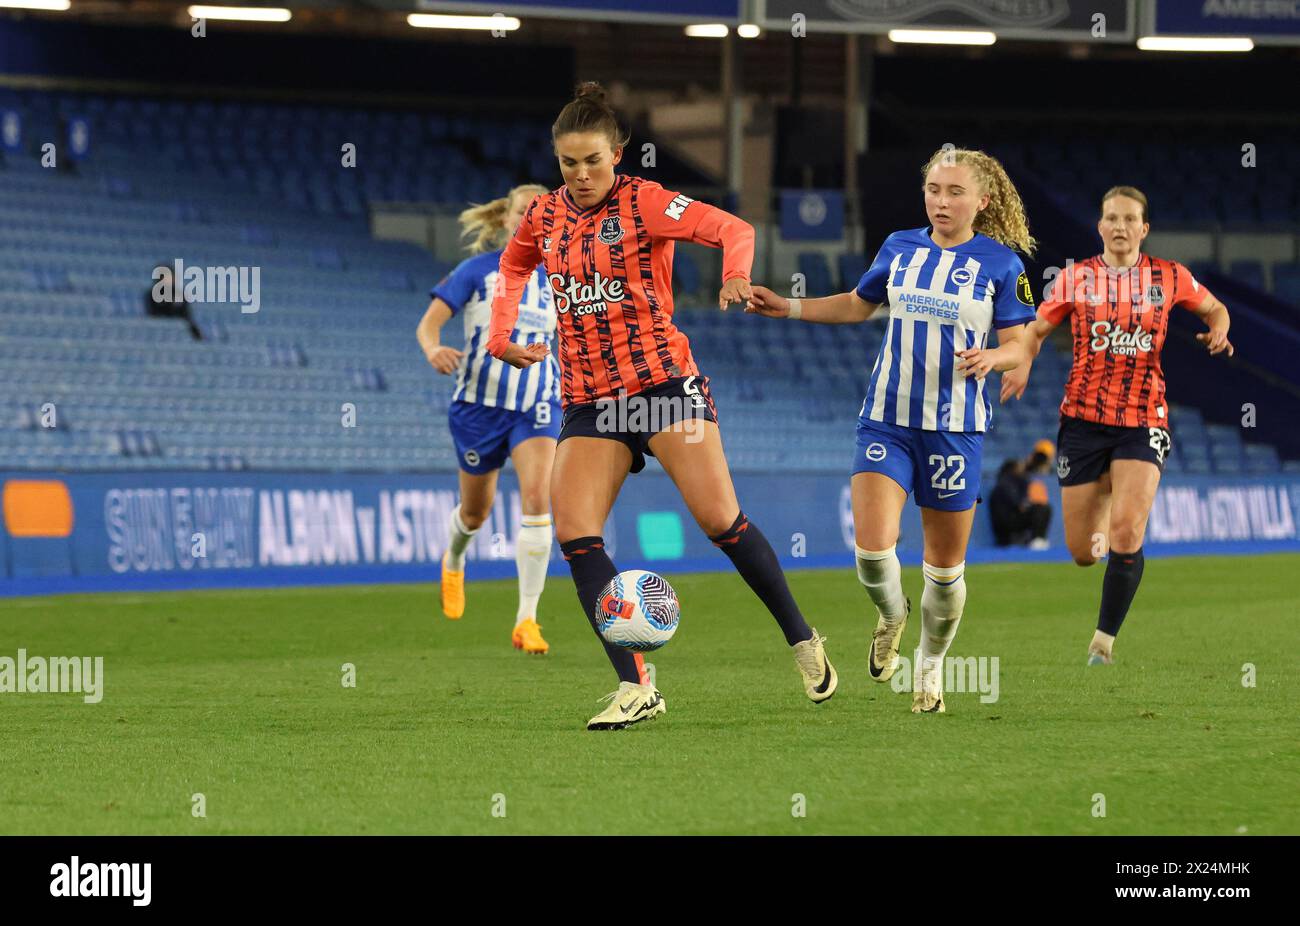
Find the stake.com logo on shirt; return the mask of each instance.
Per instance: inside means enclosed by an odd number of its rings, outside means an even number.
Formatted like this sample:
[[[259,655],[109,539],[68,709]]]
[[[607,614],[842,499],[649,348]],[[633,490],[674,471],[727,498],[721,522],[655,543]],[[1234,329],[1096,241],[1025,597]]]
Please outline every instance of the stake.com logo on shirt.
[[[606,312],[608,303],[620,303],[624,300],[625,292],[622,280],[605,278],[597,269],[592,283],[585,284],[571,275],[567,277],[558,273],[550,274],[549,281],[556,298],[555,306],[558,313],[565,314],[571,312],[576,317]]]

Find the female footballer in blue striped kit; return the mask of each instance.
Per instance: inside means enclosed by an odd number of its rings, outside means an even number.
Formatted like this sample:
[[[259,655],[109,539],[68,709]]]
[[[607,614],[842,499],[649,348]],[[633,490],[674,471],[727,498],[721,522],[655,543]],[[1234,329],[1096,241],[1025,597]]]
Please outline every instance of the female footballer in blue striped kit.
[[[513,461],[520,483],[522,518],[515,545],[519,584],[519,603],[511,643],[527,653],[545,654],[549,647],[536,620],[536,609],[544,586],[553,538],[548,489],[561,420],[558,367],[551,356],[523,371],[494,358],[485,350],[500,256],[534,196],[549,191],[538,185],[524,185],[489,203],[467,209],[459,216],[464,235],[473,237],[470,247],[472,254],[431,290],[431,302],[416,332],[429,363],[440,373],[456,375],[456,387],[449,410],[449,422],[460,470],[460,504],[451,514],[448,527],[448,547],[442,562],[441,599],[445,617],[459,620],[465,609],[464,573],[466,548],[491,512],[499,472],[508,457]],[[539,267],[525,286],[511,340],[518,344],[550,344],[556,332],[556,314],[544,269]],[[440,329],[457,313],[464,324],[465,351],[440,344]]]
[[[851,484],[858,576],[879,611],[869,655],[870,675],[885,683],[898,668],[898,647],[911,606],[903,591],[896,549],[902,510],[909,492],[921,509],[924,543],[921,645],[914,663],[912,712],[943,712],[943,663],[965,605],[964,561],[979,491],[982,435],[992,419],[984,378],[989,372],[1010,370],[1024,361],[1020,335],[1036,310],[1022,262],[1012,248],[1029,255],[1034,248],[1019,195],[997,160],[979,151],[946,148],[936,152],[922,168],[925,205],[930,227],[891,233],[853,292],[817,299],[787,299],[756,285],[748,312],[829,324],[852,324],[868,319],[884,304],[890,313],[885,341],[876,360],[857,425],[857,447]],[[987,346],[992,329],[998,331],[998,347]]]

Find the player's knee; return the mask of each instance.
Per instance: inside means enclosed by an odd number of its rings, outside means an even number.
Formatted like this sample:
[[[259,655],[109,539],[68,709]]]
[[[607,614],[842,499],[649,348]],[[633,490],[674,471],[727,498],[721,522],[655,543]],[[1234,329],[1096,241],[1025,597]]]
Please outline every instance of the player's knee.
[[[898,531],[881,530],[876,532],[855,531],[855,542],[858,548],[866,550],[887,550],[896,546],[899,538]]]
[[[714,538],[727,533],[734,525],[738,516],[736,512],[732,512],[721,508],[716,508],[709,511],[700,513],[697,517],[697,523],[706,536]]]
[[[1121,525],[1112,525],[1110,540],[1112,549],[1123,551],[1132,551],[1137,549],[1142,545],[1143,531],[1136,525],[1119,524]]]
[[[524,515],[545,515],[549,513],[549,495],[544,489],[525,493],[521,496],[521,510]]]
[[[558,510],[552,513],[552,524],[556,542],[563,543],[580,538],[594,536],[602,536],[604,532],[604,522],[596,519],[590,515],[580,515],[566,514]]]
[[[942,570],[964,569],[964,555],[941,554],[936,551],[924,550],[923,555],[923,565]]]
[[[1077,544],[1070,546],[1070,551],[1075,564],[1081,567],[1087,567],[1096,563],[1105,550],[1098,552],[1092,544]]]
[[[482,526],[486,521],[490,512],[490,506],[478,507],[466,506],[463,502],[460,508],[460,518],[463,525],[469,530],[476,530]]]
[[[559,517],[553,517],[553,527],[556,542],[561,544],[584,536],[590,536],[593,534],[581,532],[578,525]]]
[[[1091,544],[1083,544],[1076,541],[1068,544],[1071,555],[1075,564],[1081,567],[1085,567],[1090,566],[1096,563],[1098,559]]]

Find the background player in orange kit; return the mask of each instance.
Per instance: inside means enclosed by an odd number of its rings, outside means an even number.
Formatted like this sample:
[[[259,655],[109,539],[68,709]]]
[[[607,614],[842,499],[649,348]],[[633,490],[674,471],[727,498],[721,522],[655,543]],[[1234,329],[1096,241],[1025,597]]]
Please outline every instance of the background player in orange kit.
[[[551,129],[565,185],[533,201],[502,256],[487,348],[491,354],[521,369],[546,357],[546,344],[519,345],[511,340],[521,290],[539,261],[544,263],[556,299],[564,415],[551,485],[556,534],[573,576],[584,613],[592,621],[599,593],[618,572],[605,550],[601,532],[626,475],[642,470],[647,452],[659,458],[699,526],[728,557],[775,618],[793,652],[808,698],[819,703],[834,694],[838,679],[824,652],[824,639],[808,626],[793,598],[772,546],[740,509],[723,450],[707,378],[699,374],[685,335],[673,325],[672,261],[675,238],[724,249],[719,307],[748,302],[754,237],[751,225],[724,211],[665,189],[655,182],[614,173],[627,140],[598,83],[582,83]],[[589,722],[588,729],[618,729],[665,712],[663,697],[644,676],[640,655],[604,644],[621,683],[607,708]]]
[[[1112,663],[1112,645],[1132,602],[1143,573],[1142,543],[1148,518],[1171,442],[1160,352],[1167,334],[1170,311],[1177,306],[1192,310],[1206,322],[1210,331],[1196,335],[1212,354],[1234,351],[1227,337],[1230,324],[1228,310],[1179,263],[1141,254],[1141,244],[1149,232],[1146,196],[1134,187],[1115,186],[1103,196],[1098,231],[1105,247],[1101,254],[1066,267],[1024,335],[1029,358],[1037,356],[1042,340],[1068,316],[1073,340],[1073,360],[1062,404],[1056,458],[1067,544],[1077,564],[1086,567],[1111,550],[1103,583],[1098,625],[1089,647],[1088,665]],[[1023,395],[1031,364],[1026,364],[1003,375],[1001,400]]]

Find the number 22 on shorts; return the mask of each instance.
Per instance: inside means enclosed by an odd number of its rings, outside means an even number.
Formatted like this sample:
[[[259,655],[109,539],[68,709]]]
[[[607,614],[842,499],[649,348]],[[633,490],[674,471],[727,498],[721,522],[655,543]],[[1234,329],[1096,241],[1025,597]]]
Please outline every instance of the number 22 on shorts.
[[[929,455],[928,462],[931,467],[935,467],[930,480],[931,488],[942,491],[960,491],[965,489],[964,473],[966,462],[964,456],[958,455],[945,456],[938,454]]]

